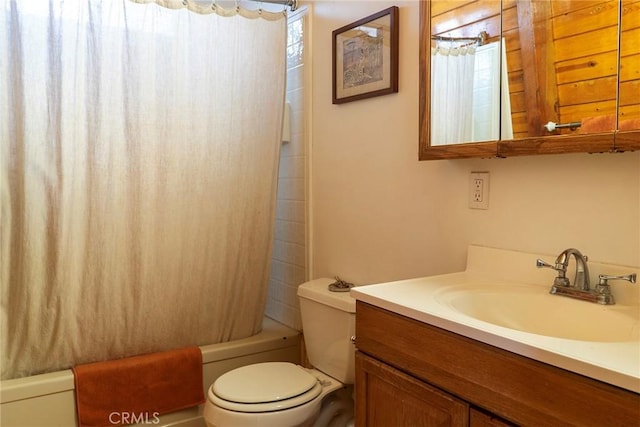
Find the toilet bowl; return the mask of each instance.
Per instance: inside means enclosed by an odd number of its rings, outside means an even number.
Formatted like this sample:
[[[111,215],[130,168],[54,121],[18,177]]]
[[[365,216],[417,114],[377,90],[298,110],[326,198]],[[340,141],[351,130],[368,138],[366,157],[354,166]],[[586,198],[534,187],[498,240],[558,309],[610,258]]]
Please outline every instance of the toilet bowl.
[[[354,381],[354,348],[351,338],[355,332],[355,301],[347,293],[335,293],[328,290],[331,279],[318,279],[300,285],[298,292],[300,300],[302,321],[308,357],[315,369],[309,369],[287,362],[271,362],[252,364],[229,371],[218,378],[209,388],[204,410],[204,419],[208,427],[287,427],[312,426],[316,421],[321,425],[328,425],[334,419],[346,426],[353,415],[353,402],[350,393],[337,393]]]
[[[309,369],[287,362],[268,362],[250,365],[230,371],[219,378],[208,390],[204,416],[208,426],[222,427],[227,426],[261,427],[310,426],[319,417],[322,401],[329,394],[345,386],[341,383],[314,369]]]

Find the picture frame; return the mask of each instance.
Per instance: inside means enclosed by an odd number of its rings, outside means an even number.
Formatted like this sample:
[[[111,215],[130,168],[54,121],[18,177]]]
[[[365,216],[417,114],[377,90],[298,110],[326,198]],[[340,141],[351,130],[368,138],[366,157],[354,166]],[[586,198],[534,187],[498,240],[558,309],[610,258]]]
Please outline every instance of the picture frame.
[[[399,18],[399,9],[396,5],[386,9],[335,30],[332,32],[333,104],[339,104],[398,92]]]

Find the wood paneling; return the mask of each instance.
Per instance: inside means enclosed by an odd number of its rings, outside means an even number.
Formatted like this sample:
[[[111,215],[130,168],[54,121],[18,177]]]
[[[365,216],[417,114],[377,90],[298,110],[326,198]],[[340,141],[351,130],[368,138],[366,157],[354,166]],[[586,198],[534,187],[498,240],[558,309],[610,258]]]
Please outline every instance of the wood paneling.
[[[618,0],[603,1],[592,4],[588,4],[592,2],[570,2],[562,1],[552,2],[553,12],[553,28],[554,38],[558,39],[598,30],[604,27],[616,27],[618,24]],[[560,12],[558,10],[564,3],[572,3],[573,7]]]
[[[490,35],[494,37],[500,33],[500,3],[493,0],[476,1],[432,2],[432,12],[431,16],[432,34],[453,37],[475,37],[482,31],[487,31]]]
[[[593,117],[607,115],[616,115],[617,100],[608,100],[610,101],[595,102],[587,104],[580,104],[562,107],[561,106],[560,114],[570,122],[575,121],[579,121],[583,118],[588,117]]]
[[[617,51],[611,51],[594,55],[565,61],[556,65],[555,70],[556,78],[558,85],[579,81],[589,80],[609,76],[616,76],[618,71],[618,58]]]

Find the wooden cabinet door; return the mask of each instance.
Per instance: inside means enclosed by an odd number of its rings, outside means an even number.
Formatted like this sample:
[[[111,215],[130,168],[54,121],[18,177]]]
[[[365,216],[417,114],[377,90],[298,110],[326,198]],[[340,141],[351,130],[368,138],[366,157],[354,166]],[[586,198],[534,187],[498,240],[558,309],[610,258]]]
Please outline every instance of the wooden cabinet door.
[[[383,363],[358,352],[356,356],[356,426],[361,427],[395,426],[428,427],[469,426],[469,405],[462,401]]]
[[[511,424],[504,420],[496,416],[491,415],[472,408],[470,411],[470,427],[513,427],[516,425]]]

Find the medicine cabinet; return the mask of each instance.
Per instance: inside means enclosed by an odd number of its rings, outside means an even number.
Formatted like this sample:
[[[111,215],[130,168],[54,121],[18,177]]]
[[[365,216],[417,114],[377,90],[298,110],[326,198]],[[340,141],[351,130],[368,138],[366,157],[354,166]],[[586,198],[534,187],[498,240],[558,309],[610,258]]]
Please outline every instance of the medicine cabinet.
[[[438,0],[420,2],[420,160],[478,157],[507,157],[521,155],[624,151],[640,149],[640,0]]]

